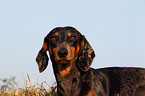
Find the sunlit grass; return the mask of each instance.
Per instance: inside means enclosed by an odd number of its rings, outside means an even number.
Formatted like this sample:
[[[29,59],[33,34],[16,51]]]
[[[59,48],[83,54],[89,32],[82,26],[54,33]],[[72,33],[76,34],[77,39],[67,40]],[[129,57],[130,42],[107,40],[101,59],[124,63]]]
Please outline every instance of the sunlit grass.
[[[51,86],[48,85],[45,81],[40,84],[32,84],[31,80],[28,74],[27,73],[27,77],[28,79],[25,83],[23,87],[24,88],[20,88],[14,89],[14,87],[13,88],[10,86],[13,86],[17,83],[15,82],[14,78],[6,79],[1,79],[1,81],[12,81],[10,82],[3,82],[6,83],[2,85],[0,91],[0,96],[56,96],[56,83],[55,83]],[[13,83],[14,81],[15,83]]]

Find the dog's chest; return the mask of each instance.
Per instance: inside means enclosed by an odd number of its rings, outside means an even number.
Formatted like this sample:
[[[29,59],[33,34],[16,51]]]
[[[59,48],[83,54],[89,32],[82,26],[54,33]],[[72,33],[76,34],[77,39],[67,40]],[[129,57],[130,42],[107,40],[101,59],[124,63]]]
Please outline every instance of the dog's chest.
[[[60,80],[57,82],[59,82],[58,87],[59,87],[64,90],[61,91],[65,94],[71,94],[71,96],[78,96],[80,92],[80,82],[79,77],[80,79],[80,73],[78,72],[75,72],[71,73],[71,74],[67,76],[62,78],[60,76]]]

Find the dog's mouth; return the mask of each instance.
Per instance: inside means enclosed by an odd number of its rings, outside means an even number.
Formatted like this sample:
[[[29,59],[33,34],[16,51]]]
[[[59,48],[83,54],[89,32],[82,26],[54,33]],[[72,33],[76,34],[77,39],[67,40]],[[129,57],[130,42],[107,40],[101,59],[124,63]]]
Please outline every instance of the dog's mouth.
[[[72,60],[61,59],[60,60],[56,60],[57,63],[66,64],[70,63],[71,61]]]

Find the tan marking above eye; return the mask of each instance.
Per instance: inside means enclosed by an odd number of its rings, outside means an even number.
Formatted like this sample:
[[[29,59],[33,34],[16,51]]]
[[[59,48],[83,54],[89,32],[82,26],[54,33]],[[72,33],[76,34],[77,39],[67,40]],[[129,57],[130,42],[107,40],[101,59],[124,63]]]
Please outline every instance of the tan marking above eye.
[[[51,39],[52,41],[56,41],[57,39],[58,33],[55,33]]]
[[[53,34],[56,36],[58,36],[58,33]]]
[[[68,33],[68,37],[71,37],[72,34],[70,33]]]
[[[77,38],[74,36],[72,36],[72,33],[68,33],[68,37],[70,37],[70,40],[75,40]]]

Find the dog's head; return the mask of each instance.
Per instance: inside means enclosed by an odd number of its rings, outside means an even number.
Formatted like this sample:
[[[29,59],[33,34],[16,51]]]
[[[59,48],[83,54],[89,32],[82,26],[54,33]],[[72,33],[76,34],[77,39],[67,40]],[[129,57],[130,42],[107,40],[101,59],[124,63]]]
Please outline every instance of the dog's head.
[[[44,40],[43,47],[42,47],[37,56],[36,60],[38,64],[39,70],[41,72],[45,70],[48,64],[48,59],[49,59],[46,52],[49,51],[50,57],[52,62],[57,64],[61,64],[65,65],[66,64],[70,64],[76,61],[76,63],[80,70],[84,71],[88,71],[88,69],[89,69],[94,57],[95,57],[95,54],[92,48],[86,39],[85,36],[81,35],[79,31],[72,27],[58,27],[54,29],[44,38]]]

